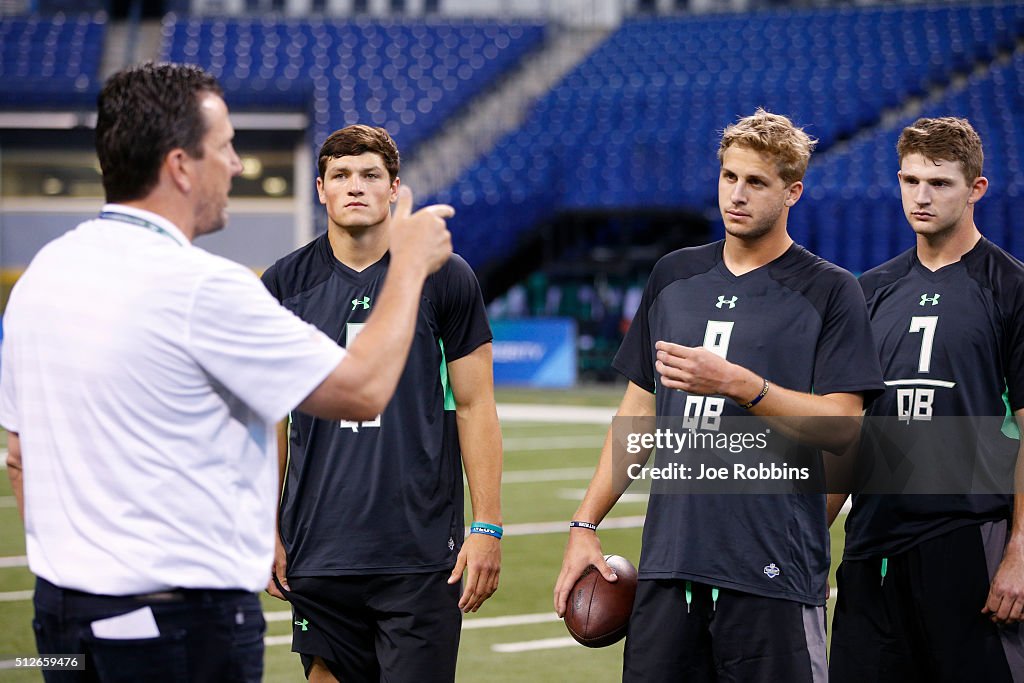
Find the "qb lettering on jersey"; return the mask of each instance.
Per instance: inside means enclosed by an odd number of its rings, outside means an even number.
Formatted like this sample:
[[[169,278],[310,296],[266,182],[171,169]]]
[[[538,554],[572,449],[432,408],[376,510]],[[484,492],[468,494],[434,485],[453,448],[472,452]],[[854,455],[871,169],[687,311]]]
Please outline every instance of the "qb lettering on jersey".
[[[928,378],[914,378],[885,381],[887,385],[899,387],[896,392],[897,404],[897,416],[900,421],[908,424],[912,421],[929,421],[933,418],[935,393],[936,388],[952,388],[956,384],[952,382]],[[907,334],[920,335],[921,342],[918,358],[918,374],[930,374],[936,333],[940,316],[934,316],[912,316]],[[922,294],[919,302],[920,306],[938,306],[941,294],[935,294]]]

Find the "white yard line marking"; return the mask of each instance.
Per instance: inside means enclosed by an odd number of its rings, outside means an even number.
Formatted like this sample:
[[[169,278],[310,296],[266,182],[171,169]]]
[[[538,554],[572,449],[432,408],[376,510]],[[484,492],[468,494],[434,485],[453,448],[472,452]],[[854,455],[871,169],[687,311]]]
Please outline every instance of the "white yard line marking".
[[[0,568],[27,567],[27,556],[22,556],[18,556],[0,557]]]
[[[264,643],[266,647],[288,645],[290,646],[292,642],[292,634],[280,636],[265,636]]]
[[[556,494],[558,498],[565,500],[575,500],[582,501],[586,493],[586,489],[560,489]],[[648,502],[649,498],[649,494],[645,493],[623,493],[620,497],[617,503],[635,503]]]
[[[562,620],[553,612],[548,612],[512,615],[497,617],[465,618],[462,625],[462,630],[472,630],[554,622],[558,622]],[[289,621],[293,618],[291,611],[276,611],[263,612],[266,622],[274,622]]]
[[[560,638],[550,638],[537,640],[495,644],[490,647],[493,652],[504,653],[517,653],[548,649],[556,649],[570,647],[583,647],[571,637],[562,637]]]
[[[561,622],[560,618],[552,612],[512,615],[501,617],[495,617],[464,619],[461,630],[473,630],[491,628],[495,628],[556,622]],[[271,646],[290,645],[292,641],[292,635],[265,636],[265,646]],[[266,622],[290,621],[292,616],[290,611],[273,611],[264,613]]]
[[[289,610],[277,610],[273,611],[264,611],[264,617],[267,622],[289,621],[292,617],[292,612]]]
[[[505,452],[516,451],[537,451],[600,448],[604,445],[605,436],[563,436],[541,437],[512,437],[503,439],[503,444]]]
[[[471,630],[489,628],[495,628],[554,622],[561,622],[560,618],[553,612],[512,615],[500,617],[493,617],[465,619],[462,625],[462,630]]]
[[[568,521],[511,524],[504,527],[504,536],[516,536],[540,534],[568,533]],[[628,516],[607,518],[601,522],[600,528],[604,530],[609,529],[625,529],[643,527],[645,515],[636,515]]]
[[[17,503],[15,496],[0,496],[0,508],[17,508]]]
[[[19,591],[0,592],[0,602],[10,602],[31,600],[34,594],[34,590],[25,590]]]
[[[596,424],[609,425],[616,411],[615,407],[590,407],[559,405],[535,404],[498,404],[497,409],[499,420],[513,422],[518,421],[552,423]]]
[[[595,470],[592,466],[585,468],[570,468],[531,470],[505,471],[502,477],[502,484],[545,482],[556,481],[589,480],[593,475]]]

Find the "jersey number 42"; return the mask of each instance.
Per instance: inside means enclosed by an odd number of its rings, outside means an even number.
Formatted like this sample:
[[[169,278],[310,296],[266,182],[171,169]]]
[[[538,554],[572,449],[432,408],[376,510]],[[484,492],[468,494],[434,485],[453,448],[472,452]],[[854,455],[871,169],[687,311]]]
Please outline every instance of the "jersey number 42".
[[[341,420],[339,424],[340,428],[345,429],[350,429],[354,432],[358,432],[360,428],[381,428],[381,416],[377,415],[373,420],[360,422],[356,421]],[[358,335],[365,327],[365,323],[347,323],[346,336],[346,348],[350,347],[352,343]]]

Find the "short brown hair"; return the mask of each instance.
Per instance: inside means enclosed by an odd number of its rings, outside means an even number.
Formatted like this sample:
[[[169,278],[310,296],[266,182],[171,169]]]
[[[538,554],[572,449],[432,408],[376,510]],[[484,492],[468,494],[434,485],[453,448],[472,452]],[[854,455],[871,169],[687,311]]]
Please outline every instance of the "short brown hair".
[[[369,152],[378,154],[383,161],[392,183],[397,176],[400,168],[400,157],[398,149],[388,132],[383,128],[356,124],[336,131],[327,138],[320,149],[318,160],[319,177],[323,178],[329,159],[345,156],[357,156]]]
[[[148,62],[113,74],[106,82],[97,99],[98,114],[95,130],[95,147],[102,171],[102,179],[107,202],[114,203],[141,199],[147,196],[158,183],[160,168],[168,152],[181,147],[193,158],[203,158],[202,140],[206,132],[206,123],[199,105],[204,94],[222,95],[221,88],[213,77],[197,66],[180,64]]]
[[[982,143],[980,137],[967,119],[954,117],[941,117],[939,118],[921,118],[903,130],[897,143],[898,158],[901,166],[905,157],[911,154],[917,153],[930,160],[958,161],[965,178],[969,184],[982,175],[984,157]]]
[[[726,150],[733,145],[742,146],[774,157],[780,177],[787,185],[802,179],[805,173],[813,150],[818,141],[796,126],[785,116],[767,112],[762,108],[758,108],[754,114],[740,119],[735,123],[727,127],[723,132],[717,156],[720,164]]]

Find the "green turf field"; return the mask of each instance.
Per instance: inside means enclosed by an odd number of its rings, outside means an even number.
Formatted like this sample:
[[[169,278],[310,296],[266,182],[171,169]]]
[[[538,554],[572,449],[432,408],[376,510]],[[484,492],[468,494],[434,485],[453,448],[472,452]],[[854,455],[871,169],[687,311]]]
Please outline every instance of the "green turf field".
[[[607,424],[504,422],[506,483],[503,487],[504,523],[509,532],[502,541],[503,563],[500,590],[481,610],[465,620],[458,670],[459,682],[554,681],[574,680],[595,683],[620,680],[622,644],[597,651],[574,645],[535,649],[553,639],[556,646],[569,635],[561,623],[552,617],[552,588],[560,566],[566,535],[564,528],[543,534],[544,527],[514,526],[567,522],[578,504],[596,460]],[[25,566],[6,567],[4,559],[25,554],[22,530],[6,475],[0,478],[0,668],[3,661],[35,652],[31,629],[31,601],[23,595],[32,587],[32,577]],[[263,595],[268,621],[265,681],[304,681],[298,660],[287,645],[292,623],[285,604]],[[500,391],[497,399],[503,403],[547,403],[564,405],[615,406],[622,393],[620,389],[586,389],[572,392]],[[640,528],[601,531],[604,551],[624,555],[636,563],[640,553]],[[632,499],[619,503],[609,516],[618,517],[643,515],[647,503]],[[42,680],[38,673],[0,669],[0,683]],[[496,618],[524,615],[530,623],[506,624]],[[832,555],[841,551],[841,529],[837,522]]]

